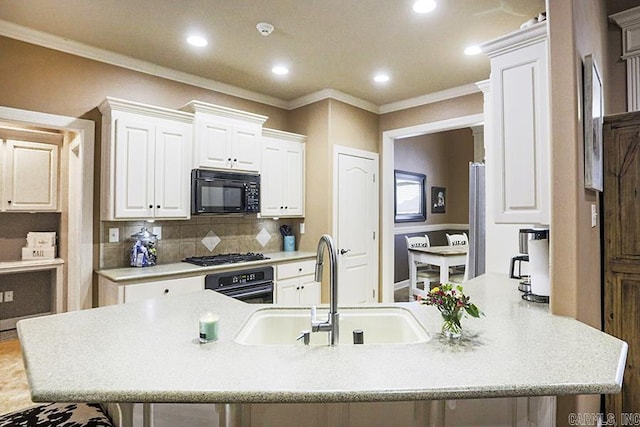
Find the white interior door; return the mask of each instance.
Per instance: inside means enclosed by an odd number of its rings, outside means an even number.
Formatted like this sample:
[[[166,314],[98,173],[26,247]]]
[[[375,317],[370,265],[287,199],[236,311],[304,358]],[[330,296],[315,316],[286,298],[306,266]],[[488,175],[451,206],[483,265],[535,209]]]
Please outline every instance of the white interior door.
[[[339,305],[367,303],[377,301],[378,277],[378,189],[376,179],[378,164],[377,154],[336,146],[336,151],[334,168],[337,174],[334,184],[334,194],[338,194],[334,204],[334,236],[338,252]]]

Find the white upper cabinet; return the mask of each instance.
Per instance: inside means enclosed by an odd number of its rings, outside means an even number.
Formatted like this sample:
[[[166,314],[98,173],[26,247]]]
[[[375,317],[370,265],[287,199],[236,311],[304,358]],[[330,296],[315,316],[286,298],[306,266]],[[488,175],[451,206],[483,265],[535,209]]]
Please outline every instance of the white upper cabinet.
[[[180,109],[195,114],[194,124],[195,124],[194,152],[193,167],[197,168],[260,172],[261,164],[261,139],[262,125],[268,117],[196,101],[192,101]]]
[[[261,216],[274,217],[299,217],[304,216],[304,165],[305,161],[304,150],[306,137],[286,132],[269,129],[263,129],[261,185]]]
[[[486,120],[491,124],[493,139],[484,143],[493,145],[487,152],[493,153],[492,158],[487,157],[487,164],[493,172],[496,189],[495,221],[499,223],[549,224],[550,213],[550,150],[548,61],[548,45],[547,26],[544,22],[484,44],[481,49],[490,57],[491,67],[490,89],[491,111]]]
[[[160,108],[111,98],[107,98],[99,107],[103,115],[101,192],[102,196],[102,220],[129,219],[186,219],[190,217],[190,175],[192,152],[192,115],[184,112]]]
[[[0,140],[0,160],[2,160],[2,183],[0,191],[2,196],[1,210],[12,211],[58,211],[58,184],[59,154],[60,146],[56,143],[45,143],[10,139]],[[62,138],[59,134],[56,138],[61,142]]]

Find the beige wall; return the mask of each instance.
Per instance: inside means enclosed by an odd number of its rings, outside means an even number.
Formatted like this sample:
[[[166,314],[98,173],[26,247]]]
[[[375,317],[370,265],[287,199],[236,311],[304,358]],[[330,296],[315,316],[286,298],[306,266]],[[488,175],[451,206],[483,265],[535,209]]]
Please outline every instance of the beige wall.
[[[483,97],[481,92],[468,95],[403,110],[380,115],[379,129],[381,133],[385,131],[429,123],[481,113],[483,112]]]
[[[574,0],[570,2],[548,2],[550,30],[551,109],[552,202],[551,223],[552,231],[550,240],[552,293],[551,309],[554,313],[573,317],[597,328],[601,328],[601,256],[600,227],[591,228],[591,204],[599,205],[599,193],[584,189],[583,139],[581,102],[582,68],[582,58],[589,53],[593,54],[602,77],[605,100],[605,114],[621,108],[620,101],[612,99],[624,93],[624,80],[620,81],[620,67],[617,57],[620,53],[607,50],[616,42],[606,38],[616,37],[620,40],[620,32],[611,31],[607,18],[607,2],[603,0],[589,1]],[[566,422],[569,412],[599,412],[599,399],[592,396],[558,397],[557,421],[560,426]]]
[[[394,167],[397,169],[426,175],[427,220],[423,222],[414,222],[402,224],[396,224],[396,228],[432,224],[468,224],[469,176],[468,163],[473,160],[473,136],[470,128],[456,130],[436,133],[397,140],[394,147]],[[434,186],[446,188],[447,204],[445,214],[432,214],[430,206],[431,196],[431,190]]]
[[[153,76],[37,46],[0,36],[0,73],[2,77],[0,83],[1,105],[11,107],[75,117],[84,117],[87,112],[94,110],[101,101],[108,96],[170,108],[178,108],[193,99],[269,116],[269,120],[265,123],[265,127],[286,130],[285,126],[287,115],[285,110]]]

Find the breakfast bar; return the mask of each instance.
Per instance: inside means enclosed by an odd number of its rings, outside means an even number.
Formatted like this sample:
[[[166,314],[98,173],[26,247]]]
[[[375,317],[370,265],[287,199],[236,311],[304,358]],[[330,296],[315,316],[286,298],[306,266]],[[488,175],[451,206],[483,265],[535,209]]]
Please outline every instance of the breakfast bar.
[[[237,335],[252,313],[274,306],[246,304],[210,291],[199,291],[181,295],[20,321],[18,328],[33,400],[37,402],[108,402],[223,403],[227,404],[416,401],[575,394],[617,394],[621,389],[627,350],[626,343],[573,319],[550,314],[547,306],[521,300],[516,281],[499,274],[486,274],[465,283],[465,291],[485,314],[479,318],[463,318],[463,337],[455,342],[440,336],[441,317],[436,309],[416,302],[392,305],[408,310],[430,337],[429,341],[406,344],[324,345],[305,346],[293,336],[289,345],[246,345],[236,341]],[[204,344],[198,342],[198,319],[208,311],[219,315],[219,340]],[[267,369],[251,368],[258,359]]]

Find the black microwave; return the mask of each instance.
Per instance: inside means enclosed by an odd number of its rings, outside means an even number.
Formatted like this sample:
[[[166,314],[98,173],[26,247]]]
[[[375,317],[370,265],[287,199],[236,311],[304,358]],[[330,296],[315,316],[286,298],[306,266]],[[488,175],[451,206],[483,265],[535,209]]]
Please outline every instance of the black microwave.
[[[243,214],[258,213],[260,209],[260,175],[197,169],[193,169],[191,175],[192,188],[191,199],[191,215],[208,214],[239,213]]]

